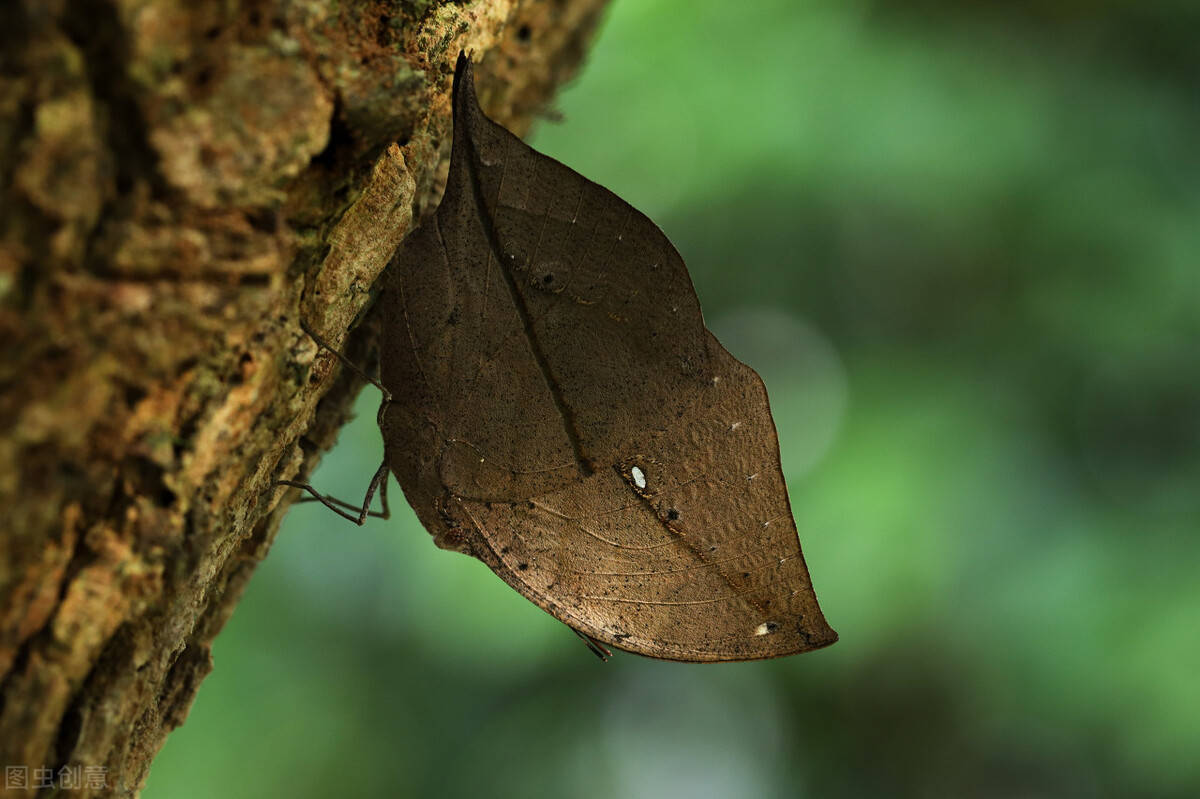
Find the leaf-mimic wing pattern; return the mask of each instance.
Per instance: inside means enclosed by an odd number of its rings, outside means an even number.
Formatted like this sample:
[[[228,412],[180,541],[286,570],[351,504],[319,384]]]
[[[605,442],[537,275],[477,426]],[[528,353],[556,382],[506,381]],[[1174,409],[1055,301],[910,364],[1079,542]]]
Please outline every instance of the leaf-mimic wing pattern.
[[[386,273],[382,380],[395,397],[381,416],[388,464],[437,544],[476,555],[519,592],[578,631],[614,646],[654,657],[698,661],[766,658],[810,650],[836,641],[818,606],[798,542],[780,467],[777,438],[762,381],[754,371],[729,355],[706,329],[686,266],[659,228],[617,196],[531,148],[483,115],[476,101],[470,60],[460,54],[454,85],[454,139],[446,193],[436,213],[407,240]]]

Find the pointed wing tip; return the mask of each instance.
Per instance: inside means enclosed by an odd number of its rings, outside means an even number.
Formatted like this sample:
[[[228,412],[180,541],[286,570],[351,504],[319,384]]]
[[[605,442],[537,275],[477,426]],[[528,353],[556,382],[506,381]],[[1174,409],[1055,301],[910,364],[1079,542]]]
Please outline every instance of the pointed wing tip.
[[[476,107],[472,56],[465,51],[460,50],[457,59],[452,87],[452,104],[455,121],[459,119],[460,115],[467,114],[472,106]]]
[[[473,64],[471,56],[467,51],[460,50],[456,63],[452,91],[456,100],[460,95],[462,91],[470,91],[473,95],[474,87]]]
[[[838,642],[840,637],[838,633],[831,628],[826,627],[826,633],[813,643],[812,649],[821,649],[832,645]]]
[[[812,651],[830,646],[838,642],[840,635],[821,616],[815,630],[807,631],[800,629],[806,645],[802,651]]]
[[[457,82],[465,71],[470,71],[472,64],[470,56],[465,50],[460,50],[457,58],[455,70],[455,81]]]

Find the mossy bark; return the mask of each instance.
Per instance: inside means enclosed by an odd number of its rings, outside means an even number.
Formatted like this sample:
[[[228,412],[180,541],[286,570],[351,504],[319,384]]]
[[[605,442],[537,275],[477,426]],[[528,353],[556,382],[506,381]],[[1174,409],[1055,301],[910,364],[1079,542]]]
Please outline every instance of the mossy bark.
[[[336,434],[360,385],[299,330],[300,319],[365,363],[373,352],[369,307],[374,281],[406,233],[436,202],[448,153],[449,93],[455,55],[466,48],[478,62],[485,111],[519,133],[579,63],[605,0],[479,0],[467,3],[262,0],[244,3],[167,0],[22,0],[0,10],[0,164],[4,214],[0,216],[0,568],[0,765],[26,767],[27,791],[9,781],[9,795],[33,794],[36,769],[52,769],[55,791],[81,796],[136,794],[167,732],[183,722],[198,685],[211,668],[210,647],[270,543],[292,494],[272,488],[274,479],[303,479]],[[63,782],[83,775],[79,789]]]

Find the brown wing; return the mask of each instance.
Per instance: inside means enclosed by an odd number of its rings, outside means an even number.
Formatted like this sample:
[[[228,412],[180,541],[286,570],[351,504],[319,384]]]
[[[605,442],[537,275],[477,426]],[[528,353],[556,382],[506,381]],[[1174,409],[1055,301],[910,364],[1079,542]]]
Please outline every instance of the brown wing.
[[[630,446],[631,455],[561,489],[517,504],[460,500],[463,515],[477,529],[487,548],[477,554],[514,588],[569,625],[611,645],[653,657],[694,661],[744,660],[793,654],[825,646],[837,640],[818,607],[799,545],[779,465],[777,440],[761,381],[752,370],[731,358],[711,339],[717,366],[703,410]]]
[[[615,646],[658,657],[686,660],[750,659],[805,651],[837,640],[820,612],[805,568],[780,471],[777,440],[764,389],[756,373],[730,356],[705,329],[691,280],[677,252],[652,222],[611,193],[531,148],[482,115],[476,103],[469,60],[460,57],[455,83],[453,152],[446,193],[434,219],[411,238],[388,273],[382,379],[397,398],[383,420],[388,459],[406,494],[439,543],[474,538],[474,553],[529,599],[577,629]]]

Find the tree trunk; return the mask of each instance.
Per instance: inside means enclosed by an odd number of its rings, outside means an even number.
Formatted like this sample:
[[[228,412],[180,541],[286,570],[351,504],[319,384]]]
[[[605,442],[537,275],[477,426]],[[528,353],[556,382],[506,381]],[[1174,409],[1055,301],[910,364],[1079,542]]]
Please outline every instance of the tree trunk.
[[[0,10],[0,159],[4,212],[0,218],[0,502],[0,751],[9,796],[33,795],[40,784],[75,797],[137,793],[167,732],[183,722],[199,683],[211,668],[210,646],[270,544],[292,493],[272,488],[274,479],[304,479],[335,436],[360,385],[300,330],[301,319],[362,363],[374,352],[370,323],[344,334],[369,307],[373,283],[404,236],[436,202],[449,150],[449,95],[454,59],[461,47],[480,61],[480,95],[488,114],[520,133],[581,59],[604,0],[438,0],[195,2],[172,0],[21,0]]]

